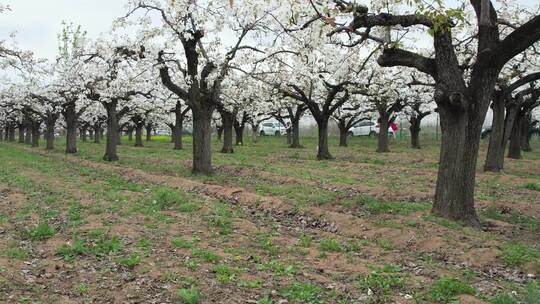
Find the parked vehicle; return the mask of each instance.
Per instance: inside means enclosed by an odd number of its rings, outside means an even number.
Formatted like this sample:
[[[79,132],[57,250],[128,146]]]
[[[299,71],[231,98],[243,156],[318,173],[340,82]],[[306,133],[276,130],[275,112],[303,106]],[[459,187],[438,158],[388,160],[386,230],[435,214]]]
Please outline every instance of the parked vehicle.
[[[349,131],[349,135],[352,136],[374,136],[379,134],[380,129],[379,125],[375,122],[371,121],[364,121],[359,123],[352,127]],[[389,135],[394,133],[391,127],[389,125],[388,131]]]
[[[279,136],[284,135],[288,132],[287,131],[286,127],[281,124],[277,122],[267,122],[263,123],[260,129],[260,134],[261,136],[270,135]]]

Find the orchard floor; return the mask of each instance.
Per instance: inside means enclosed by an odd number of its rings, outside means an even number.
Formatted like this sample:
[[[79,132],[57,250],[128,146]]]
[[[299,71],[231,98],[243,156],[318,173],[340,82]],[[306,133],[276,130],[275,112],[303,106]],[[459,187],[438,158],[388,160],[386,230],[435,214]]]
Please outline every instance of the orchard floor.
[[[336,160],[315,161],[315,138],[303,138],[304,149],[288,149],[283,138],[262,137],[258,144],[235,147],[235,154],[218,154],[220,144],[215,140],[214,155],[215,174],[209,177],[190,175],[191,139],[186,137],[184,151],[173,151],[168,139],[156,138],[137,149],[124,138],[119,150],[120,162],[108,163],[101,160],[105,145],[79,142],[79,154],[64,156],[62,143],[52,152],[15,143],[0,142],[0,303],[409,303],[540,303],[540,141],[533,141],[533,152],[524,153],[523,160],[506,160],[506,171],[500,175],[480,172],[488,142],[482,143],[477,179],[476,202],[483,229],[476,229],[429,215],[437,171],[438,147],[435,141],[426,141],[422,150],[409,149],[406,141],[391,142],[391,153],[375,154],[376,140],[368,138],[351,138],[347,148],[337,147],[333,137],[330,148]]]

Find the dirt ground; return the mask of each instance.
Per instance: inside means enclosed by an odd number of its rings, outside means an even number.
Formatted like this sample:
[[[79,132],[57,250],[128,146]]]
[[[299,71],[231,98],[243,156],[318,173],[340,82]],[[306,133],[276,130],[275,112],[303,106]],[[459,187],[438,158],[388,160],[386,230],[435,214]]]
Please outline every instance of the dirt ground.
[[[482,228],[469,227],[430,215],[430,210],[437,170],[438,148],[434,142],[421,150],[408,149],[406,142],[392,142],[393,153],[376,154],[373,140],[354,139],[348,148],[331,147],[336,160],[321,162],[314,160],[314,142],[307,139],[303,150],[287,149],[280,138],[263,138],[259,144],[237,147],[234,155],[214,155],[216,173],[210,177],[192,176],[189,172],[189,146],[183,152],[171,151],[169,142],[148,142],[144,148],[134,148],[125,143],[120,149],[120,163],[101,162],[102,145],[80,143],[80,153],[72,156],[63,155],[61,147],[51,153],[15,144],[0,143],[0,299],[4,303],[451,303],[528,303],[526,299],[540,295],[540,241],[540,144],[535,142],[523,160],[507,160],[504,173],[497,174],[478,172],[476,197],[478,214],[482,221]],[[483,160],[484,142],[479,160]]]

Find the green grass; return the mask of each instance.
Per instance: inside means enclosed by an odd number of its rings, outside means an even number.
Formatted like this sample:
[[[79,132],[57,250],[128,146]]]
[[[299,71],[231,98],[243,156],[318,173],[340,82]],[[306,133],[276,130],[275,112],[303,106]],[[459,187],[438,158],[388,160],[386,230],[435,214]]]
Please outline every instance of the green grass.
[[[319,246],[320,250],[328,252],[339,252],[343,251],[343,247],[340,242],[335,239],[331,238],[324,238],[320,240],[320,242]]]
[[[504,263],[508,266],[521,266],[527,263],[535,263],[540,269],[540,251],[536,249],[521,243],[507,243],[502,246],[501,251],[501,257]]]
[[[523,187],[526,189],[537,191],[540,191],[540,185],[539,183],[531,182],[526,184]]]
[[[430,289],[427,294],[428,299],[437,303],[449,303],[456,300],[457,296],[464,294],[469,294],[474,295],[476,291],[469,285],[457,279],[453,278],[441,278],[434,283]]]
[[[33,240],[43,240],[47,239],[51,237],[55,234],[55,229],[46,222],[41,222],[35,227],[26,231],[25,233],[28,237],[29,238]]]
[[[370,303],[385,303],[389,301],[394,293],[404,287],[404,279],[402,274],[400,268],[394,265],[386,265],[380,268],[376,267],[368,275],[362,276],[358,279],[358,287],[363,293],[368,294],[371,292],[369,299]]]
[[[201,302],[201,295],[198,289],[194,287],[192,287],[188,289],[179,289],[177,290],[177,294],[179,297],[181,301],[180,303],[189,304],[197,304]]]
[[[280,295],[286,298],[290,301],[294,301],[295,303],[314,304],[321,304],[326,302],[323,299],[323,289],[319,286],[314,284],[308,283],[294,283],[280,290]]]

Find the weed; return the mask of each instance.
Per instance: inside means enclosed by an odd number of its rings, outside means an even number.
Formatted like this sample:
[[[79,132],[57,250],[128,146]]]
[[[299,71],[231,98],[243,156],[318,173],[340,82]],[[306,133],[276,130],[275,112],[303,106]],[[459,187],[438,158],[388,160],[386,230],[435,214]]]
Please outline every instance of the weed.
[[[197,248],[191,251],[192,256],[198,258],[199,258],[206,262],[215,262],[220,261],[221,257],[215,253],[207,249],[203,249]]]
[[[239,271],[239,269],[231,267],[225,264],[218,264],[213,267],[212,270],[215,273],[218,280],[221,284],[227,284],[231,282],[236,281],[236,278]]]
[[[285,297],[291,301],[295,301],[299,303],[310,304],[320,304],[324,303],[322,298],[323,294],[323,289],[317,285],[312,284],[308,283],[294,283],[284,288],[280,292],[281,296]]]
[[[540,259],[540,251],[521,243],[508,243],[503,245],[501,249],[502,253],[501,257],[504,263],[508,266],[520,266],[527,262],[533,262],[533,260]]]
[[[32,229],[26,231],[26,234],[30,239],[35,240],[42,240],[47,239],[51,237],[55,234],[55,229],[52,227],[46,222],[42,222]]]
[[[540,185],[539,183],[531,182],[532,183],[528,183],[523,186],[526,189],[537,191],[540,191]]]
[[[360,277],[358,281],[359,288],[365,293],[370,294],[370,301],[378,303],[385,303],[390,300],[391,296],[395,290],[403,287],[404,283],[399,267],[392,265],[386,265],[381,268],[374,267],[371,273],[365,276]]]
[[[178,289],[177,291],[177,295],[181,298],[182,302],[180,303],[189,304],[196,304],[200,303],[201,299],[201,296],[199,290],[194,287],[192,287],[188,289]]]
[[[133,268],[141,263],[141,257],[136,253],[132,253],[127,256],[122,258],[117,259],[116,261],[118,264],[128,268]]]
[[[475,289],[463,282],[457,279],[453,278],[442,278],[435,282],[428,292],[428,298],[433,301],[439,303],[449,303],[455,300],[458,295],[465,294],[475,294]]]
[[[320,242],[320,248],[322,251],[331,252],[339,252],[343,251],[343,248],[341,244],[336,239],[330,238],[322,238]]]

